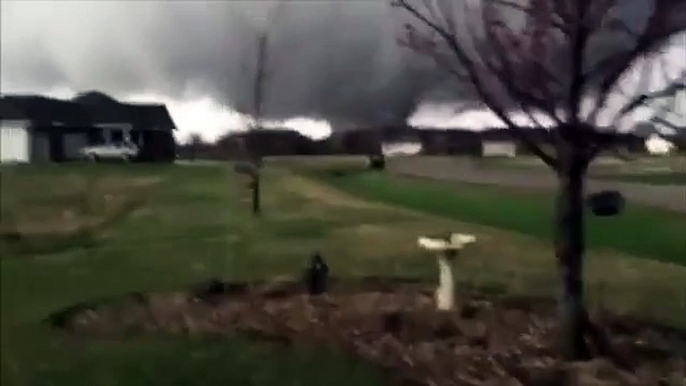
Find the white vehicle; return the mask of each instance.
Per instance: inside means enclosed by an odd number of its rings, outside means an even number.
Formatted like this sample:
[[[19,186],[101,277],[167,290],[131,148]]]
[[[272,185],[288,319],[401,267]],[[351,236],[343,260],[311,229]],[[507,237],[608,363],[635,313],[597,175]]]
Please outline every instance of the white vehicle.
[[[123,161],[128,162],[135,158],[138,154],[139,150],[137,146],[131,143],[118,143],[116,144],[103,144],[84,147],[80,151],[83,156],[89,160],[95,162],[106,159]]]

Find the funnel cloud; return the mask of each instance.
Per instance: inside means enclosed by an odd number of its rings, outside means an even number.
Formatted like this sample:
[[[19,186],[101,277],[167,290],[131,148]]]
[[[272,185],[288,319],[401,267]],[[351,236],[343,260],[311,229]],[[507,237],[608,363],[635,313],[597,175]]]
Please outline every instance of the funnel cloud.
[[[1,92],[40,92],[65,87],[73,91],[100,90],[122,100],[131,95],[161,95],[174,100],[212,100],[229,110],[250,114],[257,35],[263,30],[270,32],[264,107],[265,118],[273,120],[301,117],[328,120],[335,131],[352,126],[404,124],[421,103],[465,97],[465,93],[446,76],[435,70],[424,60],[395,43],[403,20],[399,10],[392,9],[387,0],[341,1],[283,1],[278,8],[275,1],[42,1],[3,0],[1,4]],[[645,1],[629,0],[627,4]]]
[[[436,76],[411,66],[412,54],[394,44],[397,31],[388,2],[382,0],[349,2],[325,1],[289,1],[277,8],[272,1],[215,1],[209,2],[157,1],[132,2],[112,1],[2,1],[2,92],[45,90],[64,87],[79,91],[97,89],[119,97],[134,94],[156,94],[178,99],[195,99],[208,97],[232,109],[249,113],[257,34],[268,27],[269,41],[264,111],[268,119],[283,119],[299,115],[329,120],[334,126],[370,124],[393,124],[406,121],[421,97],[434,83]]]

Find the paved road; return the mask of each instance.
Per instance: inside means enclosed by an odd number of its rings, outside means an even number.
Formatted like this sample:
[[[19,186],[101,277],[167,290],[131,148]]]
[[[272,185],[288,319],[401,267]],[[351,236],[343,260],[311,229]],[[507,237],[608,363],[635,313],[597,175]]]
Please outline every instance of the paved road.
[[[525,172],[517,170],[497,170],[477,167],[467,161],[447,158],[430,158],[409,157],[405,158],[397,158],[390,162],[388,168],[391,172],[408,175],[446,180],[456,180],[468,182],[492,184],[505,186],[527,188],[554,189],[557,182],[553,174],[547,171],[535,171]],[[664,208],[686,213],[686,187],[674,185],[657,186],[648,184],[598,180],[591,179],[587,183],[587,192],[593,192],[603,190],[619,190],[630,201],[652,206]]]

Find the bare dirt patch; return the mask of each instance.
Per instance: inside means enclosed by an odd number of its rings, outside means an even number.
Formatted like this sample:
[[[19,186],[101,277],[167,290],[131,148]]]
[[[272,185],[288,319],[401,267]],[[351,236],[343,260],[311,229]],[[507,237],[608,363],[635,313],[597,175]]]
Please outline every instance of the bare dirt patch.
[[[84,188],[67,196],[64,202],[35,204],[25,203],[13,207],[13,218],[0,224],[0,251],[23,254],[55,252],[75,246],[92,246],[114,224],[142,207],[153,191],[152,187],[158,181],[149,178],[137,180],[128,185],[121,186],[116,184],[104,189],[94,184],[90,189]]]
[[[137,294],[98,305],[80,305],[50,317],[52,323],[75,333],[101,337],[114,337],[156,330],[181,333],[247,334],[256,338],[286,344],[333,345],[389,370],[398,385],[656,385],[682,386],[686,381],[686,337],[681,333],[607,315],[601,320],[610,333],[615,346],[629,364],[629,368],[620,368],[607,359],[570,363],[559,360],[554,349],[556,332],[555,305],[549,300],[463,294],[458,312],[440,313],[433,308],[432,285],[410,281],[392,281],[376,278],[353,281],[333,281],[328,295],[314,298],[304,294],[299,283],[277,282],[255,284],[211,282],[198,287],[191,292]]]
[[[357,208],[371,208],[375,205],[327,186],[313,181],[306,178],[293,175],[295,176],[289,176],[283,184],[285,190],[304,197],[310,200],[324,203],[330,205]]]

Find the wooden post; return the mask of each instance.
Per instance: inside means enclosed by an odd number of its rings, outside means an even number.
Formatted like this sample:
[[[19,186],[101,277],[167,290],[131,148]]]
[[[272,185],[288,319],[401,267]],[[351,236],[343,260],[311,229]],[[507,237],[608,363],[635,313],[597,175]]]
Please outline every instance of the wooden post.
[[[253,214],[259,215],[261,210],[260,205],[260,177],[259,172],[253,176],[252,193],[252,198]]]

